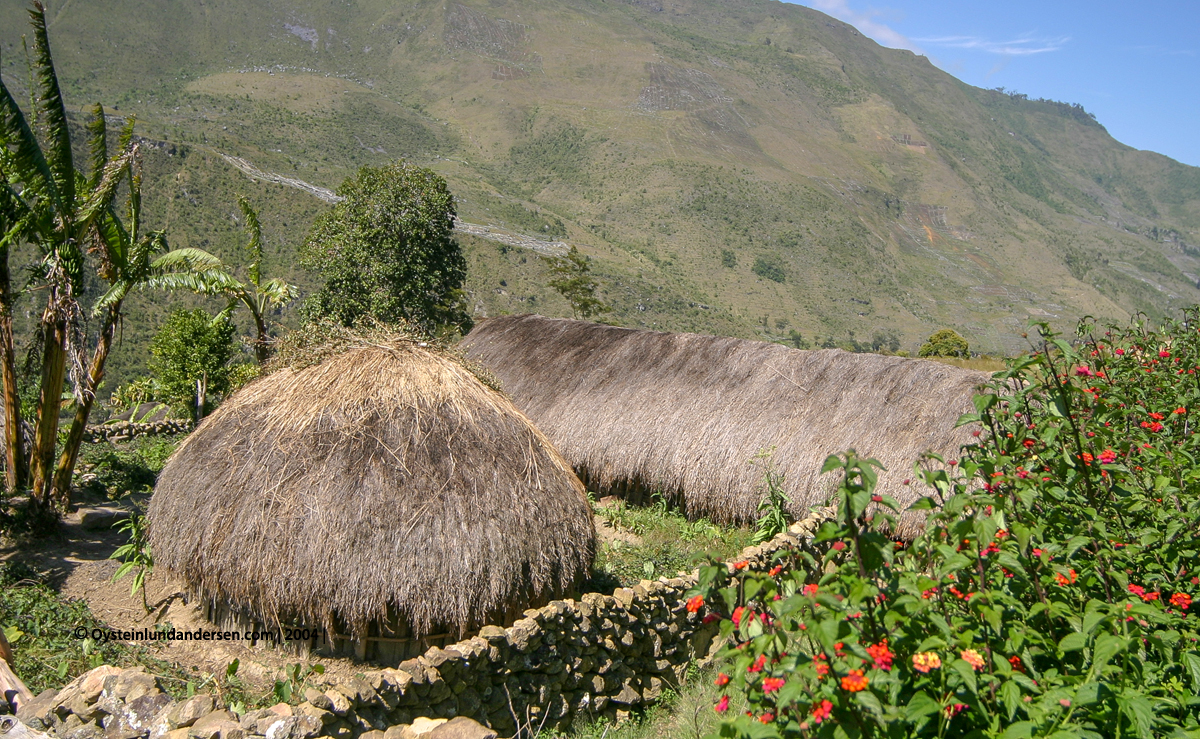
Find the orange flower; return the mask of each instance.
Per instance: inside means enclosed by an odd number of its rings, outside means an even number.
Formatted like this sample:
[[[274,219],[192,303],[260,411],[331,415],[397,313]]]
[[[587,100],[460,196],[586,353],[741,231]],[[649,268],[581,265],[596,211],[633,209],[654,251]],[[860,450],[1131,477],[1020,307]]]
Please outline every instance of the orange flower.
[[[745,569],[748,565],[748,561],[743,560],[738,562],[734,563],[735,570],[740,570]]]
[[[783,565],[777,565],[768,572],[769,576],[774,577],[780,574],[783,569]]]
[[[1182,609],[1187,609],[1190,605],[1192,601],[1192,597],[1188,594],[1184,593],[1175,593],[1169,600],[1170,603]]]
[[[719,673],[715,681],[715,683],[718,687],[722,687],[730,682],[730,678],[727,674],[723,673]]]
[[[704,598],[698,594],[687,601],[686,608],[689,613],[694,613],[700,610],[704,604]]]
[[[983,657],[975,649],[970,649],[961,651],[960,655],[962,659],[972,666],[975,671],[983,668],[985,664]]]
[[[841,687],[849,692],[856,692],[864,690],[867,688],[869,681],[865,676],[862,670],[850,670],[848,676],[841,678]]]
[[[932,670],[941,667],[941,661],[939,655],[934,652],[915,653],[912,658],[913,666],[918,672],[926,674]]]
[[[1055,580],[1058,585],[1065,586],[1076,582],[1076,571],[1073,569],[1069,569],[1068,574],[1058,573],[1055,574]]]
[[[763,689],[764,693],[769,693],[777,691],[785,684],[785,679],[781,678],[772,678],[770,677],[763,680]]]
[[[869,646],[865,649],[874,661],[874,664],[877,669],[890,670],[892,666],[894,656],[889,650],[886,638],[878,644]]]

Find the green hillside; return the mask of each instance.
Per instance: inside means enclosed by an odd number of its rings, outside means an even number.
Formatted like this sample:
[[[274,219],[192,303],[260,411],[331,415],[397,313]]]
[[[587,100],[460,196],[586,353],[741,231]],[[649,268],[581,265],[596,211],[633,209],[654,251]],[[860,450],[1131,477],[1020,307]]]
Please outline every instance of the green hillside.
[[[794,329],[810,340],[864,338],[892,329],[910,350],[936,327],[953,327],[986,352],[1022,350],[1021,334],[1030,316],[1066,321],[1088,314],[1120,319],[1138,310],[1157,315],[1200,300],[1200,170],[1121,145],[1080,108],[968,87],[910,52],[882,48],[852,28],[811,9],[764,0],[525,0],[289,2],[114,0],[104,3],[52,0],[50,34],[68,102],[77,108],[101,100],[119,117],[136,113],[143,136],[151,226],[167,226],[174,246],[199,245],[235,259],[240,236],[235,195],[244,191],[263,214],[272,273],[312,287],[295,265],[295,247],[326,202],[299,188],[248,179],[227,157],[240,157],[258,170],[332,189],[358,167],[404,157],[435,168],[451,182],[464,221],[576,244],[594,258],[619,324],[783,339]],[[466,236],[474,311],[567,314],[568,304],[546,289],[536,251]],[[25,90],[23,1],[0,0],[1,71],[14,90]],[[162,296],[146,296],[125,328],[125,347],[113,360],[114,379],[137,371],[142,343],[166,314]]]

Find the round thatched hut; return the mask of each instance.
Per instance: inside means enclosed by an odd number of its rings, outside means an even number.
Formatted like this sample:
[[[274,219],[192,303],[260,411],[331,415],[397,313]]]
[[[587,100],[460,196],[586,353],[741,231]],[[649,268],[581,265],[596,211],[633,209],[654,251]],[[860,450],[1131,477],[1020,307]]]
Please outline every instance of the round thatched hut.
[[[227,623],[292,624],[327,630],[312,647],[386,661],[411,657],[491,623],[504,623],[569,592],[589,573],[595,550],[595,532],[583,485],[547,439],[511,403],[456,362],[407,340],[360,346],[304,369],[281,368],[234,393],[181,445],[162,471],[148,512],[150,542],[158,565],[179,578],[204,600],[211,620]]]
[[[463,343],[467,354],[497,375],[517,406],[542,429],[593,490],[616,493],[635,502],[655,491],[674,499],[689,516],[730,523],[755,521],[763,490],[764,469],[749,463],[761,452],[773,450],[772,463],[782,475],[795,517],[826,500],[837,480],[820,472],[827,456],[852,448],[885,464],[878,490],[908,505],[920,491],[902,481],[912,476],[912,464],[927,450],[954,458],[971,438],[971,429],[955,427],[960,415],[973,410],[972,396],[989,375],[931,361],[829,350],[802,351],[774,344],[727,337],[630,329],[579,321],[525,315],[496,317],[479,322]],[[922,516],[910,515],[901,520],[902,536],[918,531]]]

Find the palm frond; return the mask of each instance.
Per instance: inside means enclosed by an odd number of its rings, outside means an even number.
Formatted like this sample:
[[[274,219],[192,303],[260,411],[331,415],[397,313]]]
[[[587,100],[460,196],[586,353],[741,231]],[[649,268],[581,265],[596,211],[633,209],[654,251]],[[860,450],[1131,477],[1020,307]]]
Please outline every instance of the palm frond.
[[[189,247],[174,250],[158,258],[150,265],[155,272],[163,273],[172,272],[198,272],[212,270],[222,270],[227,271],[227,267],[221,259],[204,250]]]
[[[39,94],[39,110],[45,119],[45,129],[48,141],[48,161],[53,178],[63,203],[73,203],[75,196],[75,174],[69,128],[63,100],[53,63],[47,32],[44,6],[40,0],[35,0],[29,12],[34,32],[34,53]]]
[[[143,283],[144,287],[171,291],[176,290],[186,290],[205,295],[237,295],[244,291],[243,284],[225,272],[217,270],[194,272],[183,272],[153,275]]]
[[[37,198],[45,198],[52,202],[55,208],[59,208],[62,204],[53,175],[34,134],[23,113],[8,89],[0,78],[0,169],[9,184],[21,184],[24,198],[28,201]]]
[[[131,286],[127,281],[118,281],[109,288],[97,301],[93,307],[92,312],[93,317],[98,316],[106,309],[121,302],[127,296]]]
[[[267,281],[259,287],[259,294],[266,304],[272,307],[283,307],[295,298],[297,290],[296,286],[290,285],[283,279],[276,278]]]
[[[100,182],[95,188],[89,191],[78,217],[78,226],[87,227],[92,223],[103,213],[110,211],[122,179],[125,175],[132,159],[133,154],[131,150],[124,150],[112,158],[104,167]]]
[[[86,124],[89,138],[90,174],[87,185],[89,189],[94,189],[99,185],[105,165],[109,157],[107,138],[107,130],[103,106],[98,103],[93,108],[91,120]]]
[[[128,171],[129,177],[129,191],[127,213],[129,221],[129,238],[127,243],[134,243],[139,239],[140,227],[142,171],[140,157],[140,150],[138,144],[133,144],[131,148],[131,159]]]
[[[261,264],[263,251],[261,235],[261,226],[258,215],[249,202],[244,196],[239,196],[238,202],[241,210],[246,220],[245,229],[250,238],[246,248],[250,254],[249,279],[255,286],[259,285],[261,273]]]

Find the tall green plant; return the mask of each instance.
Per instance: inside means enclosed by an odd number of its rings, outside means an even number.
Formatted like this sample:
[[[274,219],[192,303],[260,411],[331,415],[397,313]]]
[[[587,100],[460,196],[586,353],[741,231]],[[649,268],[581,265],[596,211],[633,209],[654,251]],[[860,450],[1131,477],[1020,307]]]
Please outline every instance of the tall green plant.
[[[593,316],[611,312],[612,308],[597,297],[599,283],[591,273],[590,258],[580,252],[577,247],[573,246],[565,256],[541,257],[553,277],[546,283],[567,299],[571,306],[573,317],[587,319]]]
[[[256,338],[253,343],[256,359],[261,367],[270,357],[270,333],[266,317],[269,311],[287,305],[295,296],[296,288],[279,277],[263,281],[261,273],[263,254],[261,227],[258,215],[246,198],[241,195],[238,205],[243,213],[248,240],[245,247],[249,258],[247,283],[234,278],[232,267],[217,257],[203,250],[191,248],[177,250],[158,258],[152,265],[155,274],[145,283],[149,287],[170,290],[190,290],[199,294],[226,296],[234,306],[239,303],[248,309],[255,324]]]

